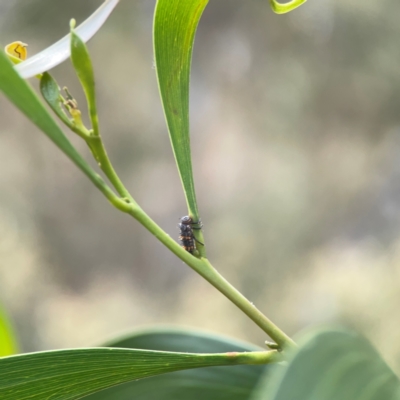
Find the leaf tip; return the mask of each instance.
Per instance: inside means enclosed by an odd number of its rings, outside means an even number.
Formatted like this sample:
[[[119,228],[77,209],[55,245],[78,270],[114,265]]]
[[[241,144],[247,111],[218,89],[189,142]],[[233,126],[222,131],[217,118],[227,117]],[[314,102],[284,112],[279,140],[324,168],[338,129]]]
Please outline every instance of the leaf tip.
[[[307,1],[308,0],[291,0],[290,2],[286,3],[280,3],[276,0],[270,0],[270,4],[273,11],[277,14],[285,14],[290,12],[294,10],[299,7]]]

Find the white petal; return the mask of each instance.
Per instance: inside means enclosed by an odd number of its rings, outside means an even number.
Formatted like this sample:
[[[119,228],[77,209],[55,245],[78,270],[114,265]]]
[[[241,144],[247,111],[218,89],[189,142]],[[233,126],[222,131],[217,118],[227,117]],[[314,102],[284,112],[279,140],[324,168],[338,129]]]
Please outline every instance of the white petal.
[[[16,65],[15,68],[23,78],[29,78],[47,71],[56,66],[70,57],[70,34],[69,34],[60,40],[39,53]],[[107,19],[110,14],[119,1],[120,0],[106,0],[94,13],[75,29],[76,32],[83,41],[86,42],[96,33]]]

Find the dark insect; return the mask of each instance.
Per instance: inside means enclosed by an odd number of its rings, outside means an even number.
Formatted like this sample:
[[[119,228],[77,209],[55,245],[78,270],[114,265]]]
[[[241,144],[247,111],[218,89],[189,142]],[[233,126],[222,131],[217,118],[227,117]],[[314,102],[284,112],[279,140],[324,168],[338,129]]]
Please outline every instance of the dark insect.
[[[183,248],[190,253],[193,254],[195,248],[195,241],[203,245],[203,243],[199,242],[194,236],[193,230],[198,230],[202,229],[202,225],[201,221],[194,222],[190,216],[185,216],[180,219],[179,227],[180,229],[180,234],[179,239],[181,242]]]

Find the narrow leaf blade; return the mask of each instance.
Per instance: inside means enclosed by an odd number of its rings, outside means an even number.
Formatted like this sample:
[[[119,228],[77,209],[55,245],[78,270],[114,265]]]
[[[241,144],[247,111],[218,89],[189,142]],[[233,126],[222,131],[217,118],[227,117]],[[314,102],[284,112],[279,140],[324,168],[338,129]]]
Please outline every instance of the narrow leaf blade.
[[[89,53],[85,44],[79,36],[72,29],[71,34],[71,59],[76,72],[86,96],[92,127],[95,135],[99,134],[98,118],[97,113],[94,75],[93,68]]]
[[[278,366],[273,364],[263,366],[245,365],[232,367],[210,367],[192,370],[179,371],[117,386],[89,396],[86,400],[105,400],[109,399],[118,400],[146,400],[150,399],[165,400],[218,400],[222,399],[237,400],[247,400],[259,378],[266,371],[270,371]],[[223,336],[193,330],[162,327],[164,328],[155,328],[131,334],[107,343],[107,346],[128,348],[147,349],[166,351],[201,353],[211,352],[248,351],[258,351],[263,349],[253,345]]]
[[[199,216],[197,206],[192,168],[189,131],[189,83],[192,52],[195,34],[199,20],[209,0],[157,0],[153,28],[155,61],[160,93],[174,153],[186,198],[190,215],[197,220]]]
[[[54,399],[73,400],[112,386],[130,381],[175,371],[212,366],[235,365],[244,362],[237,353],[205,354],[180,353],[110,348],[90,348],[33,353],[1,358],[0,363],[0,398],[10,400],[33,400]],[[245,359],[247,355],[242,353]]]

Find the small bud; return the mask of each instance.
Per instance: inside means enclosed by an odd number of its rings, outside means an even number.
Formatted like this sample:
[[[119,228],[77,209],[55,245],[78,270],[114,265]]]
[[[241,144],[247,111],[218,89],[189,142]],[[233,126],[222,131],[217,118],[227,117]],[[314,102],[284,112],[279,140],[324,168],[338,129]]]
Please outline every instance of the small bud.
[[[265,341],[266,346],[271,349],[274,350],[280,351],[282,350],[280,346],[277,343],[273,342]]]

